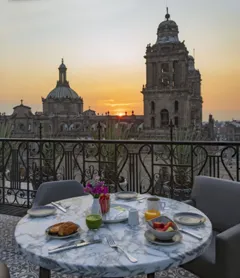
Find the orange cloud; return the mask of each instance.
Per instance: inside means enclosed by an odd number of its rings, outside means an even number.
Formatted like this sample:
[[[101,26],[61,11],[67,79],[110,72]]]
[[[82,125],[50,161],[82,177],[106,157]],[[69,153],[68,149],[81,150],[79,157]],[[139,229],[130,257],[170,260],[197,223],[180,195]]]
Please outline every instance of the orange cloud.
[[[104,103],[105,106],[115,107],[119,107],[117,106],[122,107],[133,105],[137,104],[135,103]]]

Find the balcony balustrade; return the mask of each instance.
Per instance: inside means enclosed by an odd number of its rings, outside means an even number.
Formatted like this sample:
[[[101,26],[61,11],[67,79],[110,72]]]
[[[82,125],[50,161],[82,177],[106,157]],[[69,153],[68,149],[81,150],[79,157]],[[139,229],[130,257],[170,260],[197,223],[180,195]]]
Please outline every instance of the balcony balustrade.
[[[152,194],[178,199],[187,199],[191,192],[194,176],[200,174],[239,181],[239,149],[240,143],[236,142],[169,141],[109,140],[80,140],[0,139],[0,204],[27,208],[31,207],[36,191],[41,183],[46,181],[75,179],[84,184],[91,180],[96,176],[100,176],[110,187],[112,192],[123,190],[132,190],[142,193],[148,192]]]

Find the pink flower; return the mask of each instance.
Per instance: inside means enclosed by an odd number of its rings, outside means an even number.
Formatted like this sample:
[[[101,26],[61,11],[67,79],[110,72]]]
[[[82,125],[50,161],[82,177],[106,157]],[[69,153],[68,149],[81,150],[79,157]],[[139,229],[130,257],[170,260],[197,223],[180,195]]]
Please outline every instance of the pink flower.
[[[108,188],[109,187],[105,186],[105,182],[104,181],[100,181],[97,179],[95,179],[95,184],[93,185],[90,183],[87,184],[84,190],[86,192],[92,194],[94,198],[98,198],[100,195],[101,194],[107,194],[108,192]]]

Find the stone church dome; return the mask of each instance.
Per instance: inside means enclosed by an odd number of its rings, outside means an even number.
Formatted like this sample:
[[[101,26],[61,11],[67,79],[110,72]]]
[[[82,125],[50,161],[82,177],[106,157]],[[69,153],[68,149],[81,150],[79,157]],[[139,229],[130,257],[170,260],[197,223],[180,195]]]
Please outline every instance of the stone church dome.
[[[47,99],[52,98],[67,98],[74,99],[79,98],[78,94],[73,90],[69,87],[59,86],[54,89],[48,94]]]
[[[167,9],[167,13],[165,16],[165,18],[166,20],[160,23],[158,27],[157,34],[157,43],[163,44],[166,43],[174,43],[179,42],[178,35],[179,31],[178,30],[178,26],[175,21],[171,20],[170,19],[170,15],[168,12],[168,7]]]
[[[175,28],[178,29],[178,26],[175,21],[171,20],[166,20],[160,23],[158,28],[161,29],[161,28],[168,29],[170,30]]]
[[[58,69],[59,69],[59,79],[57,82],[56,88],[55,88],[48,94],[47,99],[52,98],[65,98],[74,99],[78,99],[80,98],[76,92],[72,89],[70,88],[69,83],[66,78],[66,74],[67,68],[64,63],[62,58],[62,62]]]

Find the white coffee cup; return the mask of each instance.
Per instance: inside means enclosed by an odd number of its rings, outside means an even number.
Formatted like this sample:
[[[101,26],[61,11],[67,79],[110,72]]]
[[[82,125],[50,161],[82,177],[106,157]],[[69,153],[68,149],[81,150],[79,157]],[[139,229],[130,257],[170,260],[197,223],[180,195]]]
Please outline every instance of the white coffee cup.
[[[128,224],[131,226],[135,226],[139,225],[139,218],[138,211],[135,209],[130,209],[129,212],[128,220]]]
[[[162,211],[165,210],[166,206],[166,205],[165,201],[160,201],[160,207]]]

